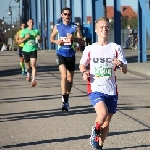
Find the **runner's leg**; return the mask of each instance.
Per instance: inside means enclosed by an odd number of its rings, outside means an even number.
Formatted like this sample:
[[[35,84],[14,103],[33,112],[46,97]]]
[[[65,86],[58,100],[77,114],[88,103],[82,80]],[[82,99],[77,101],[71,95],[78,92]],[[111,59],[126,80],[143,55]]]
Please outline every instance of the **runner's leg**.
[[[62,95],[67,95],[67,70],[65,65],[63,64],[62,63],[59,67],[59,70],[61,74],[61,83]]]
[[[63,64],[62,63],[59,67],[59,68],[61,75],[61,82],[62,96],[62,100],[63,104],[62,107],[62,111],[66,110],[67,112],[69,110],[68,99],[69,95],[68,97],[67,90],[67,70],[65,65]]]
[[[23,56],[25,61],[27,72],[27,79],[26,79],[29,83],[31,81],[30,72],[30,53],[27,52],[23,52]]]
[[[36,69],[37,55],[37,51],[32,51],[34,52],[30,52],[30,58],[32,69],[32,82],[31,86],[34,87],[38,84],[37,83],[35,79],[36,79]]]
[[[105,121],[102,125],[101,128],[101,132],[100,130],[101,134],[101,135],[99,139],[99,145],[103,146],[104,141],[106,138],[109,132],[109,124],[113,115],[114,114],[108,114],[108,115]]]
[[[22,75],[26,74],[25,73],[25,65],[23,56],[22,51],[22,47],[19,46],[19,52],[20,62],[20,66],[22,70]]]
[[[67,69],[67,94],[70,94],[73,83],[73,81],[74,71],[68,71]]]

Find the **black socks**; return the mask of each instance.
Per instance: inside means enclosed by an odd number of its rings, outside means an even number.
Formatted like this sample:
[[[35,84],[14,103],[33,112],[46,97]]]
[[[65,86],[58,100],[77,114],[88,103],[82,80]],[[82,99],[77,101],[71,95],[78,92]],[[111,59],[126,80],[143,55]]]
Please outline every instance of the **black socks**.
[[[69,94],[65,95],[62,95],[62,100],[64,103],[68,103],[69,99]]]

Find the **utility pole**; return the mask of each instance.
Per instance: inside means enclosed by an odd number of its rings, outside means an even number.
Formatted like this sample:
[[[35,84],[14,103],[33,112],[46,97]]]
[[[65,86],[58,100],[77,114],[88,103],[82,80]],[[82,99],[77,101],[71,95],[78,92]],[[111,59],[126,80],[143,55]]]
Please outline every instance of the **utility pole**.
[[[67,0],[64,0],[64,6],[67,7]]]
[[[106,5],[106,0],[103,0],[104,12],[104,13],[105,18],[107,14]]]
[[[11,16],[11,48],[13,45],[13,35],[12,22],[12,14]]]

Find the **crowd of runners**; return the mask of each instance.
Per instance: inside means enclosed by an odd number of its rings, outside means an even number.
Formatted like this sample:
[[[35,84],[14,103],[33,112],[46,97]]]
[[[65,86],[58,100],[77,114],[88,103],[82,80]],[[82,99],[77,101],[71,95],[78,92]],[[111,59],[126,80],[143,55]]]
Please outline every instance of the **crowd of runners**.
[[[123,51],[121,46],[109,41],[108,37],[109,29],[109,19],[105,17],[102,17],[95,21],[95,31],[98,37],[98,41],[90,45],[86,46],[81,33],[79,26],[71,22],[72,13],[71,9],[66,7],[62,9],[61,15],[62,21],[54,26],[53,30],[50,36],[50,42],[57,45],[56,58],[61,76],[62,111],[69,111],[69,96],[72,87],[76,61],[75,56],[76,53],[75,48],[75,43],[78,43],[80,46],[85,46],[82,56],[80,60],[79,68],[81,73],[82,78],[87,81],[87,94],[94,108],[96,113],[96,117],[94,125],[92,127],[92,133],[90,139],[90,144],[98,150],[102,150],[104,142],[108,134],[109,130],[109,124],[113,115],[116,111],[117,106],[118,96],[115,73],[116,67],[119,67],[122,73],[127,74],[127,62]],[[17,33],[16,40],[19,46],[19,52],[21,71],[22,75],[27,75],[27,81],[31,83],[31,87],[35,87],[37,85],[36,76],[37,47],[36,40],[41,41],[40,32],[36,29],[33,28],[34,24],[34,19],[30,18],[27,23],[27,27],[25,29],[25,23],[22,23],[21,28]],[[56,39],[56,35],[58,35],[58,39]]]

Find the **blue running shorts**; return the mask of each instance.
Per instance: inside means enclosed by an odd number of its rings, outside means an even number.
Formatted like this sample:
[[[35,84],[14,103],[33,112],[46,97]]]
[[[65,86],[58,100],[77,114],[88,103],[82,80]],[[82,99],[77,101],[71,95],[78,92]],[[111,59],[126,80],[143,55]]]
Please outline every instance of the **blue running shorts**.
[[[94,107],[98,102],[103,101],[106,105],[108,109],[108,113],[115,114],[116,112],[117,105],[118,95],[109,95],[99,92],[93,92],[88,95],[93,106]]]

